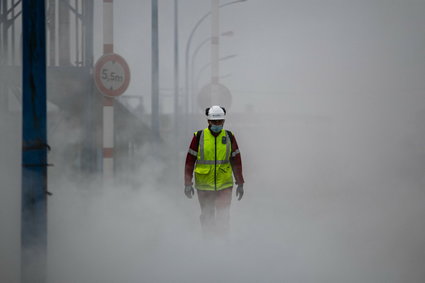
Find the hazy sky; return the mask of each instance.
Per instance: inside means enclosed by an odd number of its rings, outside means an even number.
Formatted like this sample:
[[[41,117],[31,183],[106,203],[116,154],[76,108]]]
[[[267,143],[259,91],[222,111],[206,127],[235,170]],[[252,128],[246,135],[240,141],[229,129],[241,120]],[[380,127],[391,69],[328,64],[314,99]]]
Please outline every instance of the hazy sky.
[[[306,96],[321,96],[326,99],[348,92],[355,93],[398,91],[407,91],[423,86],[423,75],[425,68],[423,50],[425,43],[424,20],[425,1],[418,0],[324,1],[293,1],[250,0],[220,8],[220,31],[234,31],[234,37],[222,37],[220,51],[222,56],[237,54],[235,58],[221,62],[220,73],[227,76],[221,81],[232,91],[235,101],[234,109],[244,109],[242,104],[264,102],[264,98],[273,100],[277,96],[287,95],[292,99],[302,99]],[[115,39],[116,51],[127,57],[134,76],[128,94],[143,94],[149,103],[150,76],[150,1],[117,1],[115,5]],[[160,84],[163,89],[173,88],[173,0],[159,2],[160,46]],[[211,0],[179,0],[180,87],[184,87],[184,52],[188,35],[197,20],[210,10]],[[202,41],[210,36],[210,23],[207,19],[196,32],[191,47],[192,52]],[[210,61],[210,49],[207,44],[198,54],[195,72]],[[209,70],[202,74],[200,87],[208,82]],[[273,103],[264,103],[268,110],[277,110],[277,105]]]

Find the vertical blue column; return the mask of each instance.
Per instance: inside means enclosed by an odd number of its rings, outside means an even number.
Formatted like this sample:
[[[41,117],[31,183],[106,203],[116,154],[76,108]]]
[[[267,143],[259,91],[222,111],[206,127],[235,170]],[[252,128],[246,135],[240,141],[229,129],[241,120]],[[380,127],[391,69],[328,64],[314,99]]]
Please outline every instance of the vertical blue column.
[[[47,149],[48,151],[46,124],[46,64],[45,15],[45,0],[22,0],[22,29],[23,35],[22,48],[23,52],[22,56],[23,67],[22,80],[23,102],[22,169],[22,205],[21,228],[21,283],[46,283],[47,210]]]

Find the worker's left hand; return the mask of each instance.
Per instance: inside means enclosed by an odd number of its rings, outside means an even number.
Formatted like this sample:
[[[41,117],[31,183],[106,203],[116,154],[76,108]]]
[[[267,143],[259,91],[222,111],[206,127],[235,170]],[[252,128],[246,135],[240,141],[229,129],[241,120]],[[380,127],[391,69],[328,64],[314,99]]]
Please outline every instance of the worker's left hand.
[[[194,188],[191,186],[185,186],[184,192],[187,198],[188,197],[190,200],[194,194]]]
[[[244,194],[243,184],[239,184],[236,190],[236,197],[238,197],[239,202],[242,198]]]

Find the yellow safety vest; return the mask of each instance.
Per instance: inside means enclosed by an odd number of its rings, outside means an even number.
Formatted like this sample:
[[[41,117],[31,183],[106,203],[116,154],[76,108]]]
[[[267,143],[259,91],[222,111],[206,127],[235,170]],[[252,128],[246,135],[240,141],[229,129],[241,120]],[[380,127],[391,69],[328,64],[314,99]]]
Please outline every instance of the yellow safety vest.
[[[232,170],[230,162],[231,146],[230,138],[226,130],[222,130],[216,138],[207,127],[201,133],[199,140],[196,165],[194,170],[195,174],[195,188],[199,190],[214,191],[233,187],[233,179]]]

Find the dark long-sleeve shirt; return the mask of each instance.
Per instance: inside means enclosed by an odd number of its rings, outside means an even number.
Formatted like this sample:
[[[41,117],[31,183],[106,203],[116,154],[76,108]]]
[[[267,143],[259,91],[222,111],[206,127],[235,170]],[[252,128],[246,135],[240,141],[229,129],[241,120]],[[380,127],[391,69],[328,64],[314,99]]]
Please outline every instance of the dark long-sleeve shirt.
[[[231,152],[230,161],[235,179],[237,184],[243,184],[244,180],[242,172],[242,164],[241,157],[236,139],[233,135],[231,146]],[[197,158],[197,156],[193,155],[189,152],[186,157],[185,168],[185,185],[187,186],[192,185],[193,172]],[[196,135],[194,135],[192,139],[191,143],[189,147],[189,151],[198,152],[198,144]]]

